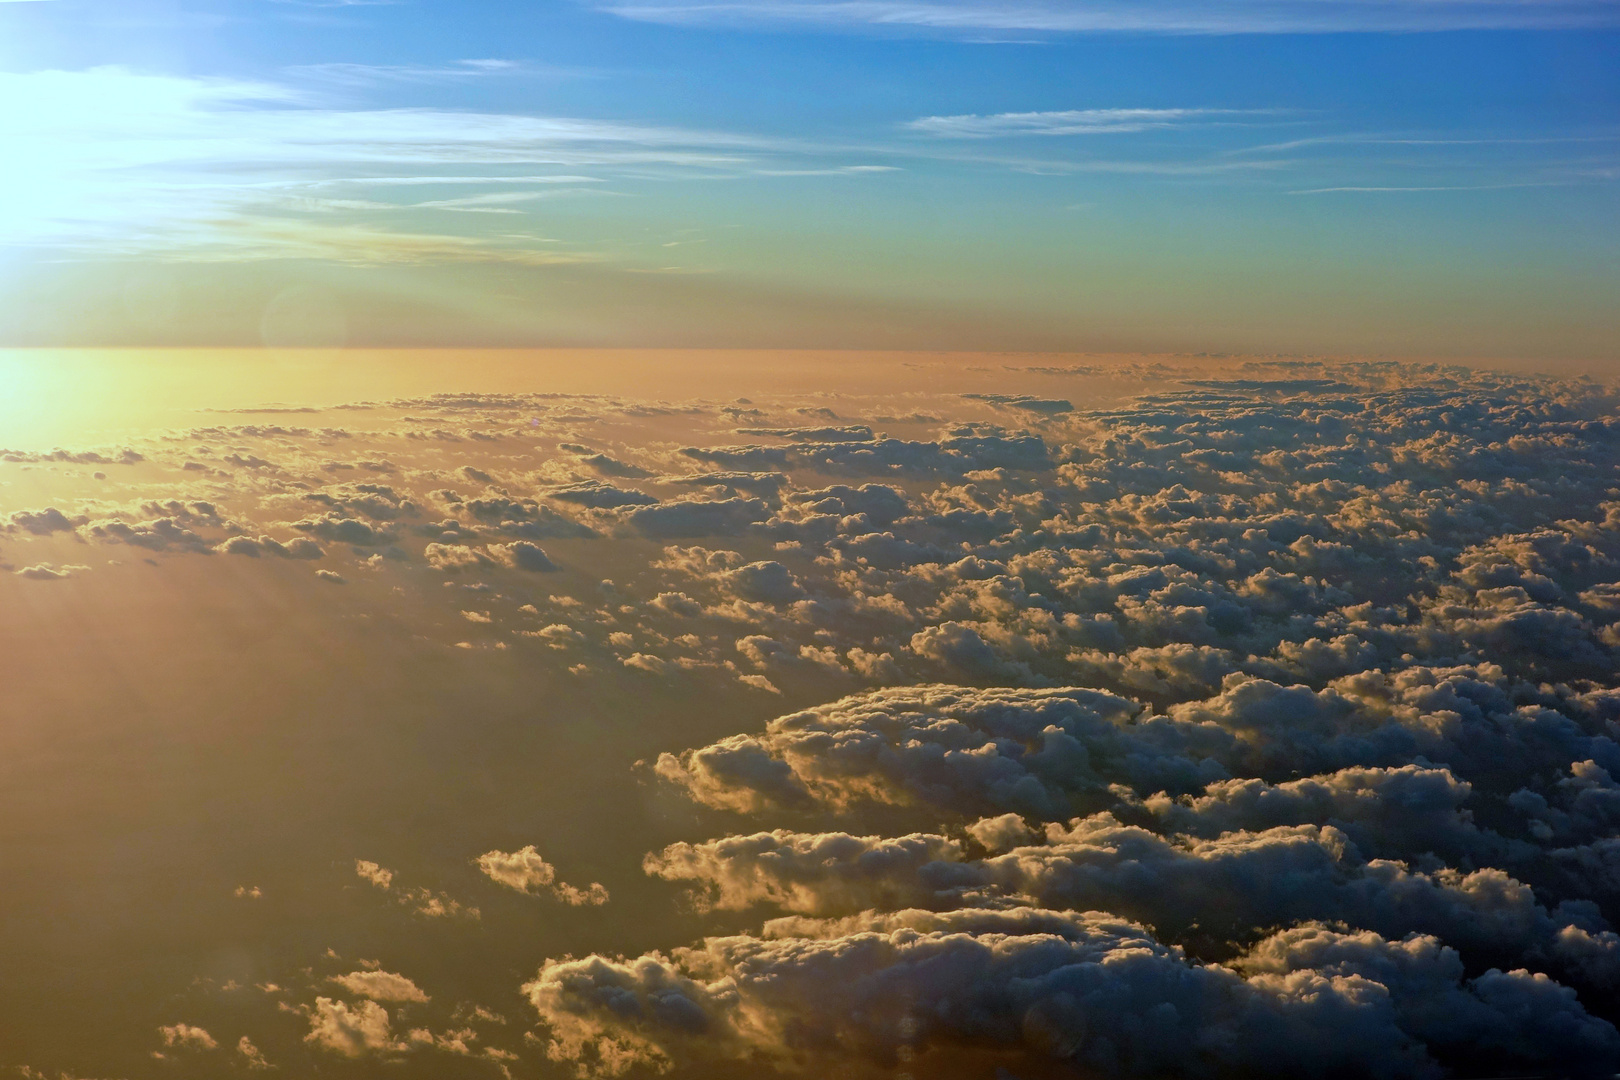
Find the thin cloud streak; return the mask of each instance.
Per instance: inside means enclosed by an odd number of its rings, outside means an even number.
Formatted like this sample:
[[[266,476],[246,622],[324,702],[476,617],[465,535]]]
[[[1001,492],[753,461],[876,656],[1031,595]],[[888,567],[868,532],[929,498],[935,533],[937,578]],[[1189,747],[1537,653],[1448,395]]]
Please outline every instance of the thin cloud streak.
[[[1348,146],[1408,146],[1431,147],[1464,146],[1532,146],[1614,142],[1620,140],[1620,134],[1586,135],[1562,135],[1535,137],[1497,137],[1485,136],[1470,138],[1402,137],[1375,135],[1348,134],[1316,136],[1269,144],[1231,149],[1225,152],[1230,155],[1291,151],[1315,146],[1343,145]]]
[[[1474,185],[1392,186],[1340,186],[1290,190],[1287,195],[1314,195],[1344,193],[1426,193],[1509,190],[1532,188],[1559,187],[1570,186],[1567,182],[1548,181],[1542,182],[1510,183]]]
[[[901,167],[882,165],[851,165],[847,166],[815,169],[755,169],[751,175],[773,177],[853,176],[904,171]]]
[[[449,234],[386,230],[346,224],[318,223],[300,219],[242,216],[182,224],[178,229],[154,230],[101,246],[102,254],[206,263],[235,263],[282,259],[306,260],[353,266],[374,266],[437,263],[503,263],[526,266],[572,265],[603,262],[603,256],[592,252],[539,250],[523,245]]]
[[[543,175],[503,176],[499,175],[455,176],[422,175],[416,176],[337,177],[314,180],[286,181],[254,186],[271,187],[311,187],[346,184],[360,184],[380,186],[422,186],[433,185],[456,186],[475,186],[505,184],[588,184],[605,182],[602,178],[578,175]]]
[[[551,66],[534,66],[513,61],[493,59],[465,59],[446,65],[382,65],[342,62],[292,66],[283,70],[288,78],[335,86],[372,86],[388,84],[459,82],[498,77],[505,78],[527,77],[568,78],[588,77],[590,72]]]
[[[905,124],[907,130],[942,138],[989,138],[1019,136],[1054,136],[1133,133],[1185,125],[1220,116],[1258,115],[1251,110],[1199,109],[1111,108],[1100,109],[1004,113],[988,115],[970,114],[923,117]]]
[[[1514,28],[1571,29],[1620,25],[1620,6],[1609,0],[1497,0],[1450,0],[1440,3],[1412,0],[1371,3],[1358,0],[1228,0],[1222,4],[1180,0],[818,0],[641,0],[600,5],[600,9],[627,19],[676,25],[813,26],[891,33],[905,28],[974,38],[990,31],[1061,34],[1127,32],[1190,34],[1408,32]]]

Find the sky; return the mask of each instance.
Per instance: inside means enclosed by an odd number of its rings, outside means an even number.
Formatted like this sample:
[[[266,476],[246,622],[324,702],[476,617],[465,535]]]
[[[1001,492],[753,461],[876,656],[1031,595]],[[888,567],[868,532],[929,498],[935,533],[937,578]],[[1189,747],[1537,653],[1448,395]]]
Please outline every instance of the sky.
[[[1620,0],[0,0],[0,972],[0,1075],[31,1079],[757,1080],[1074,1080],[1078,1077],[1620,1076]]]
[[[201,345],[930,347],[1371,353],[1611,362],[1620,321],[1620,3],[1444,0],[1088,3],[1059,0],[735,0],[726,3],[402,0],[0,0],[0,281],[0,345]]]

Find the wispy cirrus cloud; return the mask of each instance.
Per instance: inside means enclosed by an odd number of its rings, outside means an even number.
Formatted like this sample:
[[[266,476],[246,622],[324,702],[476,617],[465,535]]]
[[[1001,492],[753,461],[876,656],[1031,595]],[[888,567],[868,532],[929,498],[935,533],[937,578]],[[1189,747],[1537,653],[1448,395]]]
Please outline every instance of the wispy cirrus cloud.
[[[550,190],[498,192],[456,198],[426,201],[414,204],[414,208],[451,210],[461,212],[488,213],[520,213],[512,205],[532,202],[576,194],[600,194],[586,189],[556,188]]]
[[[109,253],[143,257],[166,251],[193,262],[239,262],[263,259],[299,259],[357,266],[436,263],[503,263],[528,266],[567,265],[600,261],[595,253],[538,249],[525,242],[456,234],[374,228],[344,223],[327,224],[298,218],[246,214],[222,220],[190,223],[166,237],[132,236],[121,246],[107,245]]]
[[[1589,143],[1599,144],[1620,142],[1620,133],[1539,136],[1529,137],[1489,135],[1470,137],[1403,136],[1368,133],[1348,133],[1312,136],[1275,143],[1235,148],[1226,152],[1233,155],[1290,152],[1302,149],[1335,146],[1360,147],[1406,147],[1429,148],[1467,147],[1538,147]]]
[[[753,171],[752,175],[772,177],[858,176],[865,174],[887,173],[903,171],[902,167],[889,165],[850,165],[826,168],[774,169],[758,169]]]
[[[10,244],[127,252],[149,246],[166,252],[239,250],[245,257],[291,251],[332,252],[351,242],[359,258],[403,259],[417,252],[465,258],[493,249],[476,236],[455,238],[424,232],[425,240],[391,244],[375,229],[285,220],[308,212],[410,210],[420,214],[493,208],[550,197],[546,190],[481,196],[483,186],[544,185],[553,192],[606,179],[577,175],[580,166],[644,178],[741,169],[776,152],[771,142],[736,134],[566,118],[453,110],[336,108],[306,90],[263,82],[156,75],[106,68],[0,75],[0,139],[9,159],[0,207],[0,234]],[[445,197],[411,205],[365,197],[371,183],[382,189],[431,184],[447,188]],[[300,186],[338,184],[352,185],[358,194],[349,200],[288,199]],[[533,176],[535,166],[559,168],[554,176]],[[322,228],[329,240],[311,239]]]
[[[311,187],[350,184],[364,184],[370,186],[430,186],[463,185],[474,186],[516,184],[593,184],[603,182],[602,178],[580,175],[561,174],[555,175],[435,175],[401,176],[334,177],[317,180],[290,181],[269,186],[288,186]]]
[[[564,216],[541,207],[588,192],[646,195],[646,185],[665,181],[874,176],[986,167],[1049,176],[1111,175],[1210,180],[1289,173],[1285,187],[1296,190],[1417,187],[1441,189],[1563,180],[1546,162],[1509,161],[1487,171],[1461,160],[1386,161],[1353,152],[1368,136],[1318,134],[1243,151],[1231,133],[1270,124],[1321,131],[1323,119],[1261,109],[1120,107],[926,116],[902,122],[876,138],[849,140],[752,134],[645,123],[433,107],[377,108],[341,103],[339,94],[308,84],[161,75],[103,69],[0,74],[0,142],[8,154],[0,195],[0,245],[99,255],[221,259],[318,258],[352,262],[439,260],[557,261],[557,248],[524,253],[509,228],[496,235],[492,223],[526,215]],[[582,236],[569,258],[597,257],[616,242]],[[1394,140],[1412,148],[1475,144],[1464,136],[1431,141],[1417,136]],[[1597,182],[1611,161],[1584,162],[1583,182]],[[1105,159],[1094,155],[1088,136],[1114,136]]]
[[[551,78],[578,77],[588,74],[582,71],[501,59],[464,59],[445,64],[373,64],[338,62],[292,66],[285,69],[285,76],[298,82],[329,86],[371,86],[397,84],[444,82],[455,83],[494,77],[542,76]]]
[[[1097,109],[1003,113],[986,115],[972,114],[921,117],[906,124],[906,130],[944,138],[992,138],[1016,136],[1055,136],[1132,133],[1210,121],[1216,118],[1256,114],[1239,110],[1189,108],[1108,108]]]
[[[1128,32],[1198,34],[1357,32],[1406,32],[1512,28],[1579,28],[1620,25],[1620,5],[1611,0],[814,0],[611,0],[596,6],[624,18],[670,24],[710,24],[771,27],[810,26],[872,32],[922,31],[974,38],[1018,33],[1049,34]]]
[[[393,6],[399,4],[403,0],[269,0],[273,3],[296,7],[328,8],[382,6]]]
[[[1384,194],[1499,191],[1538,187],[1556,187],[1567,186],[1571,181],[1536,182],[1460,185],[1398,186],[1365,186],[1349,185],[1292,190],[1286,193],[1292,195],[1368,194]]]

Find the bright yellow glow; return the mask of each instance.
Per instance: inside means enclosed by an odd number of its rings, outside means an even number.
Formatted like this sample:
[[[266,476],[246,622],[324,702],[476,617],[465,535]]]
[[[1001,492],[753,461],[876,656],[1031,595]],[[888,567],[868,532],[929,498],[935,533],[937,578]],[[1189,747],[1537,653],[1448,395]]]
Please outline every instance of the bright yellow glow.
[[[347,402],[421,396],[451,390],[502,393],[536,392],[619,395],[631,390],[639,397],[673,400],[696,398],[729,401],[740,393],[815,392],[832,380],[857,378],[874,393],[898,393],[914,387],[920,365],[931,372],[931,392],[1004,391],[1010,377],[1002,370],[972,365],[971,356],[946,353],[737,350],[623,350],[89,349],[0,350],[0,448],[46,449],[71,445],[97,445],[156,430],[195,428],[220,411],[331,405]],[[1124,386],[1105,376],[1086,380],[1093,400],[1116,398]],[[1110,364],[1115,358],[1066,356],[1056,362]]]

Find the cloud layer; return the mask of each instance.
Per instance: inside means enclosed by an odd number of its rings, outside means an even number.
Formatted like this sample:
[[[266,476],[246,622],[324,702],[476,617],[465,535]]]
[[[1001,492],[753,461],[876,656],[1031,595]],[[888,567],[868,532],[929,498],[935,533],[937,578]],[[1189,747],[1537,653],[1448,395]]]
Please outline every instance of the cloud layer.
[[[332,926],[363,919],[373,952],[333,952],[277,975],[273,1011],[175,1011],[148,1052],[326,1069],[384,1061],[429,1075],[448,1053],[488,1067],[519,1062],[585,1076],[848,1070],[853,1075],[1356,1075],[1424,1077],[1498,1069],[1604,1075],[1620,1067],[1620,848],[1620,621],[1620,430],[1613,387],[1430,366],[1271,360],[1223,365],[1140,360],[1126,373],[1157,389],[1120,406],[1087,410],[1086,368],[1005,366],[997,393],[758,394],[723,402],[532,394],[443,394],[265,415],[223,414],[119,448],[0,455],[0,466],[64,492],[9,508],[0,526],[8,586],[44,600],[112,587],[154,564],[344,613],[345,626],[391,627],[469,681],[534,673],[548,689],[514,706],[530,788],[589,767],[620,780],[540,812],[512,810],[420,851],[391,833],[339,857]],[[257,876],[229,899],[244,910],[292,902]],[[457,748],[494,737],[495,718],[456,711]],[[568,926],[566,947],[534,949],[512,926]],[[603,820],[642,822],[605,837]]]

